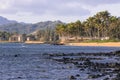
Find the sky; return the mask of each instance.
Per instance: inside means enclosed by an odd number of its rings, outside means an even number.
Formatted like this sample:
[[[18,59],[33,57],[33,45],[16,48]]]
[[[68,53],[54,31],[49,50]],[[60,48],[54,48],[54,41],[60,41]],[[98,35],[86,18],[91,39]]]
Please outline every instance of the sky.
[[[11,20],[15,20],[19,22],[34,23],[35,23],[43,21],[53,21],[60,20],[64,22],[74,22],[78,20],[79,20],[83,21],[89,17],[94,15],[98,12],[106,10],[112,14],[110,15],[116,16],[120,16],[120,0],[0,0],[0,16],[6,17],[7,18]]]

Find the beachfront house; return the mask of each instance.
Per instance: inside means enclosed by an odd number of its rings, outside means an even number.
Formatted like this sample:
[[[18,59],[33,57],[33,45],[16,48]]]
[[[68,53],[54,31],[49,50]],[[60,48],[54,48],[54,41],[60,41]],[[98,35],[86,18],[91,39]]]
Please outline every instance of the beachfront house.
[[[73,42],[78,41],[76,42],[81,41],[83,40],[83,37],[73,37],[75,36],[71,37],[65,37],[67,36],[63,37],[59,37],[61,43],[69,42]]]
[[[28,36],[27,39],[27,41],[35,41],[36,40],[34,36]]]
[[[88,40],[109,40],[111,38],[107,37],[99,37],[101,38],[95,37],[76,37],[78,38],[74,37],[60,37],[60,41],[61,43],[70,42],[78,42]]]
[[[16,35],[13,35],[9,38],[9,42],[24,42],[25,39],[22,35],[18,34],[14,34]]]

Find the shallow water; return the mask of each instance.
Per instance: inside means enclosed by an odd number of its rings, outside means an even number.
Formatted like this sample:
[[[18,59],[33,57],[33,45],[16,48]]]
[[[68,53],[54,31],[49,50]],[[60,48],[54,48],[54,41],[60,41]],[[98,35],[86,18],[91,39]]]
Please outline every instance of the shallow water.
[[[65,64],[59,63],[58,63],[49,59],[40,58],[42,57],[39,55],[21,55],[17,57],[11,56],[4,56],[0,57],[1,58],[0,63],[1,67],[0,65],[0,80],[54,80],[58,79],[65,80],[67,79],[69,75],[72,75],[78,71],[76,67],[75,69],[73,65],[70,65],[71,66],[73,67],[70,69],[66,67],[69,66],[69,64],[63,65]]]

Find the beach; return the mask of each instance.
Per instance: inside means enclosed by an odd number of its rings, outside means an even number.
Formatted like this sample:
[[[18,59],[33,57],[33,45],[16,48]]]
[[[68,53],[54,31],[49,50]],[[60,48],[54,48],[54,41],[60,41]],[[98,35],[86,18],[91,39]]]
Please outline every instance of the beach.
[[[97,43],[68,43],[65,45],[74,46],[99,46],[112,47],[120,47],[120,42],[109,42],[103,43],[99,43],[95,42]]]
[[[23,43],[30,44],[43,44],[45,42],[37,41],[26,41]]]
[[[96,42],[92,42],[86,43],[88,42],[84,43],[86,42],[80,42],[76,43],[61,43],[66,45],[69,46],[93,46],[100,47],[98,46],[105,47],[120,47],[120,42],[102,42],[104,43]],[[38,41],[26,41],[23,43],[30,44],[46,44],[44,42]],[[9,41],[0,41],[0,43],[12,43]]]

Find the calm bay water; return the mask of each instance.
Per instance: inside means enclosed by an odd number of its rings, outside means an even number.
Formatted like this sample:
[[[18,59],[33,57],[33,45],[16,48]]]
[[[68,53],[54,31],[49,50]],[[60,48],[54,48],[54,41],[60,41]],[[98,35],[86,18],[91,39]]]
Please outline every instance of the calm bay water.
[[[0,54],[35,54],[50,53],[72,53],[87,52],[109,52],[113,51],[120,50],[120,47],[85,47],[71,46],[57,45],[43,44],[30,44],[16,43],[1,43],[0,46]]]

